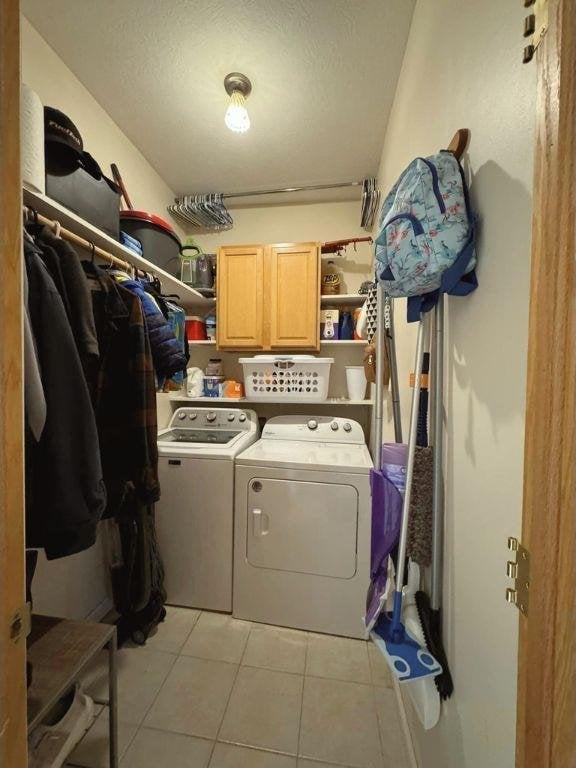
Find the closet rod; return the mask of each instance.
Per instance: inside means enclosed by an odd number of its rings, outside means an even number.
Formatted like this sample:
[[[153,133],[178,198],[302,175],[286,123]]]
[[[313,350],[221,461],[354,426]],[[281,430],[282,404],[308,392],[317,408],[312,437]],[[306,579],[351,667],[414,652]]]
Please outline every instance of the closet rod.
[[[61,226],[57,220],[52,220],[38,213],[30,208],[25,208],[32,215],[33,220],[48,226],[53,229],[56,225],[60,226],[58,236],[78,246],[86,249],[94,253],[94,255],[107,260],[125,270],[130,270],[134,267],[129,263],[108,252],[84,238]]]
[[[334,189],[347,187],[362,186],[364,181],[351,181],[332,184],[324,184],[304,186],[288,188],[278,189],[261,190],[239,193],[227,193],[223,194],[223,198],[228,199],[238,197],[259,196],[263,195],[289,193],[304,191],[313,191],[329,189]]]

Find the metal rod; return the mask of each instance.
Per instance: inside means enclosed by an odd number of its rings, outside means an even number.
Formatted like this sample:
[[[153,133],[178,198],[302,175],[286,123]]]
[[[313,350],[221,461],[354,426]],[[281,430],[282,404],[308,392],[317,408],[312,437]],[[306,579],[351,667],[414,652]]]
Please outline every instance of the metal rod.
[[[132,269],[132,265],[99,247],[95,245],[86,239],[65,228],[60,225],[59,236],[62,238],[74,244],[91,251],[94,247],[94,254],[99,257],[107,260],[125,270]],[[56,224],[60,224],[55,220],[50,219],[41,214],[34,212],[34,221],[37,221],[52,228]]]
[[[431,606],[433,610],[438,610],[441,604],[442,590],[444,507],[443,466],[443,396],[444,374],[444,295],[440,293],[435,311],[434,350],[433,407],[434,424],[433,445],[433,496],[432,519],[433,530],[432,541],[431,581]]]
[[[289,193],[305,191],[316,191],[328,189],[332,189],[361,186],[364,184],[364,181],[350,181],[331,184],[325,184],[302,186],[297,187],[273,189],[231,193],[225,193],[220,196],[225,199],[244,197],[259,196],[265,195]],[[189,195],[182,195],[175,198],[176,204],[185,198],[183,197],[190,197],[192,198],[196,195],[193,194]]]
[[[389,299],[389,327],[387,337],[389,356],[392,405],[395,439],[395,443],[402,443],[403,439],[403,435],[401,418],[400,395],[399,390],[397,358],[395,338],[394,309],[394,304],[393,299]]]
[[[412,490],[414,463],[416,448],[419,406],[424,350],[428,348],[429,330],[429,316],[425,315],[420,321],[418,331],[415,365],[415,375],[412,399],[407,457],[406,482],[402,513],[402,521],[399,541],[398,562],[396,586],[396,592],[401,593],[403,586],[408,536],[408,527]]]
[[[384,294],[382,284],[378,281],[377,286],[376,346],[376,384],[374,418],[374,443],[373,448],[374,454],[373,458],[375,467],[377,470],[381,469],[382,443],[383,427],[383,394],[384,350],[386,331],[384,319]]]
[[[223,194],[223,198],[228,199],[238,197],[260,196],[264,195],[288,193],[304,191],[312,191],[350,187],[362,186],[365,181],[352,181],[330,184],[324,184],[303,186],[279,189],[261,190],[247,192],[227,193]]]

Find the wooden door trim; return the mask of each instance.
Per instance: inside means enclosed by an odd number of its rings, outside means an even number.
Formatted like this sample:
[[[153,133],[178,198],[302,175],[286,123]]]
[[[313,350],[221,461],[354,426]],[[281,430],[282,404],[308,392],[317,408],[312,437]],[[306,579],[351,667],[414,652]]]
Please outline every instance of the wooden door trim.
[[[18,0],[0,0],[0,294],[0,660],[0,765],[17,767],[26,765],[26,735],[27,731],[26,700],[25,639],[14,644],[9,637],[9,620],[25,601],[24,580],[23,386],[22,345],[22,215],[20,157],[20,11]]]
[[[529,613],[520,617],[516,768],[573,768],[576,764],[576,523],[576,230],[574,222],[576,203],[576,0],[549,0],[549,29],[536,54],[538,89],[532,232],[532,254],[525,446],[523,522],[522,541],[531,554]]]

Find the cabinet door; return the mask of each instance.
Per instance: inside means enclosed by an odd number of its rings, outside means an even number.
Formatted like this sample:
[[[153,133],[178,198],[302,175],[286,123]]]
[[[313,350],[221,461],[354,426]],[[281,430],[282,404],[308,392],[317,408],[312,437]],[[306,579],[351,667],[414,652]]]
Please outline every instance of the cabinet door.
[[[270,287],[270,345],[271,349],[286,348],[319,349],[319,303],[320,299],[319,272],[319,248],[317,243],[271,245],[269,249]]]
[[[264,282],[264,246],[229,246],[220,248],[218,255],[217,282],[217,340],[219,348],[244,349],[261,349],[263,345],[263,304]]]

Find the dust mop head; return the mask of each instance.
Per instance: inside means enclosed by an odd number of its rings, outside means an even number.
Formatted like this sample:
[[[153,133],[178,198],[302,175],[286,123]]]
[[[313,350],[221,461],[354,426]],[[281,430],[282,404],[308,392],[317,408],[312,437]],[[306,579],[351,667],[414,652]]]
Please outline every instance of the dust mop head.
[[[432,544],[433,473],[433,448],[417,446],[415,454],[408,532],[407,554],[410,558],[420,565],[429,566],[431,562]]]

